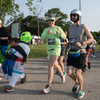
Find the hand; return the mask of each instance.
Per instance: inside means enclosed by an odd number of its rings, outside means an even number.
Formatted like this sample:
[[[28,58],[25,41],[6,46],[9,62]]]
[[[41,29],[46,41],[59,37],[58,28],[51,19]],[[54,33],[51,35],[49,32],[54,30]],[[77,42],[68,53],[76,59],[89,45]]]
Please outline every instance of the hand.
[[[22,62],[21,65],[24,65],[24,62]]]
[[[59,35],[60,35],[60,33],[58,29],[57,28],[56,34]]]
[[[79,42],[77,42],[74,44],[78,47],[81,47],[83,45]]]
[[[47,33],[50,34],[52,33],[51,28],[50,28]]]

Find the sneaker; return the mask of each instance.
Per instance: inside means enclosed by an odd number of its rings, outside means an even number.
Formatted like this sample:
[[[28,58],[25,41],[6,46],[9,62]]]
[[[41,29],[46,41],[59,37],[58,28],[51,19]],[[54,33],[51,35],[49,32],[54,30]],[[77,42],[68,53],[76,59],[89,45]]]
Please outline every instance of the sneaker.
[[[79,98],[77,99],[83,98],[83,97],[85,94],[84,90],[79,90],[78,95],[77,93],[76,98]]]
[[[20,83],[23,84],[26,82],[26,73],[24,77],[24,78],[21,79]]]
[[[88,69],[92,68],[91,67],[91,63],[89,61],[88,63]]]
[[[13,90],[15,89],[11,86],[7,86],[3,89],[7,92],[15,91]]]
[[[93,57],[93,54],[91,54],[91,57]]]
[[[4,79],[8,79],[8,74],[4,74]]]
[[[42,91],[45,93],[46,93],[50,92],[51,88],[51,86],[47,85],[46,86]]]
[[[61,76],[61,79],[62,83],[65,83],[66,79],[66,72],[63,72],[63,76]]]
[[[8,75],[7,80],[8,80],[12,77]]]
[[[56,74],[59,74],[58,70],[57,72],[56,70]]]
[[[95,55],[92,56],[95,57]]]
[[[76,85],[76,83],[72,89],[73,94],[74,93],[79,89],[79,85]]]

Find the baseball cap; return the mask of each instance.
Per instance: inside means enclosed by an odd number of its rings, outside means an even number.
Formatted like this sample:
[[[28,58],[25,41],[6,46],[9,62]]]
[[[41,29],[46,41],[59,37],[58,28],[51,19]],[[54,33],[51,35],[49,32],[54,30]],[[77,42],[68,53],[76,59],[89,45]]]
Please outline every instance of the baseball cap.
[[[18,37],[20,35],[17,33],[16,32],[15,37]]]
[[[51,16],[47,19],[50,20],[55,20],[55,17]]]

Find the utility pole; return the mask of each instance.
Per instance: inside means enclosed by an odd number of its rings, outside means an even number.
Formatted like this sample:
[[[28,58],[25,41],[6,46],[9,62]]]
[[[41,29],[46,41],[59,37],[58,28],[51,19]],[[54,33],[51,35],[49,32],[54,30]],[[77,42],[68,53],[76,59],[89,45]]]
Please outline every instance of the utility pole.
[[[79,9],[81,12],[81,0],[79,0]],[[81,19],[80,22],[81,24]]]

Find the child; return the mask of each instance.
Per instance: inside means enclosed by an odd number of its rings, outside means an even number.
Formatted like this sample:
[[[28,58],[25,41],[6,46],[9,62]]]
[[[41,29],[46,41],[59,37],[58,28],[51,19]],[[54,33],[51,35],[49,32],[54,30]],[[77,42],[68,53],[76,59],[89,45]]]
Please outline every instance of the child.
[[[6,56],[6,58],[3,63],[2,66],[3,71],[4,75],[4,79],[5,79],[9,80],[11,77],[13,69],[14,62],[16,61],[17,57],[12,54],[12,48],[17,46],[17,45],[19,41],[16,37],[14,38],[12,38],[11,42],[11,46],[8,50]],[[8,66],[8,71],[7,68],[7,64]]]
[[[28,42],[30,42],[32,37],[31,36],[30,32],[23,32],[20,37],[20,41],[17,46],[18,47],[13,48],[12,52],[13,52],[14,55],[18,57],[14,64],[13,71],[10,82],[9,81],[8,86],[6,86],[5,85],[4,90],[9,92],[11,91],[14,91],[14,87],[18,80],[22,74],[24,69],[27,57],[29,55],[30,49],[28,45]]]

